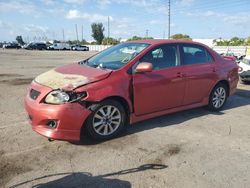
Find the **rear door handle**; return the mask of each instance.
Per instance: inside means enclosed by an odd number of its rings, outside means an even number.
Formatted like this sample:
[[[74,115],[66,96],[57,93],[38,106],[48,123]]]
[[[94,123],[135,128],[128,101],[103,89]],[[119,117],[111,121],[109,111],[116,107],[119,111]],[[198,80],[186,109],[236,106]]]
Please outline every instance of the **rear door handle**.
[[[178,72],[177,75],[178,78],[182,78],[186,76],[187,75],[180,72]]]
[[[217,72],[217,70],[214,66],[212,69],[212,72]]]

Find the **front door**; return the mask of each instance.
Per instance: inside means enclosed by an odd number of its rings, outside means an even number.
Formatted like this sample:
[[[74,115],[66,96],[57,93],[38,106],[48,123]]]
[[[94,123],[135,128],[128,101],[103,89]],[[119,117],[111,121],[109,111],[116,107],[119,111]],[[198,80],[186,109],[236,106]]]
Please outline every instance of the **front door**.
[[[153,67],[153,71],[145,73],[134,73],[133,76],[134,106],[136,116],[147,114],[164,110],[180,106],[182,105],[185,89],[186,83],[185,79],[182,74],[181,68],[179,65],[178,49],[176,45],[167,44],[159,46],[148,52],[145,56],[141,58],[139,62],[147,62],[152,63]]]

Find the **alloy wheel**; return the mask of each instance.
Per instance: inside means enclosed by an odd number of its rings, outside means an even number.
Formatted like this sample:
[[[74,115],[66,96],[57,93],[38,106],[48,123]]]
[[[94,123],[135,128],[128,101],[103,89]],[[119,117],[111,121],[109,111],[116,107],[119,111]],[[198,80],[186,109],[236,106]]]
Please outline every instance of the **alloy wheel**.
[[[218,87],[214,92],[213,94],[212,101],[213,106],[218,109],[218,108],[222,107],[226,99],[226,91],[224,87]]]
[[[102,106],[102,107],[96,111],[93,117],[93,122],[92,122],[94,130],[97,134],[104,136],[110,135],[116,131],[119,127],[121,123],[122,119],[121,113],[117,107],[110,105]]]

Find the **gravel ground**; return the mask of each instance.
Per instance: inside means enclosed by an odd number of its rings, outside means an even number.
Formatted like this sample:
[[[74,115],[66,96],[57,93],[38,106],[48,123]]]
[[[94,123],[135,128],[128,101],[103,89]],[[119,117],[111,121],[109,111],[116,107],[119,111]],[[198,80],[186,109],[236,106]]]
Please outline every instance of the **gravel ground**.
[[[23,104],[23,99],[28,85],[35,76],[57,66],[78,61],[95,53],[91,52],[37,51],[11,50],[0,50],[0,163],[0,187],[112,187],[116,188],[143,187],[183,187],[187,188],[202,187],[249,187],[250,183],[250,90],[250,85],[239,85],[236,95],[230,97],[223,111],[216,113],[209,112],[204,108],[200,108],[172,114],[131,125],[121,137],[101,143],[96,143],[87,139],[83,140],[82,143],[72,143],[60,141],[48,142],[48,140],[32,131],[30,126],[27,122]]]

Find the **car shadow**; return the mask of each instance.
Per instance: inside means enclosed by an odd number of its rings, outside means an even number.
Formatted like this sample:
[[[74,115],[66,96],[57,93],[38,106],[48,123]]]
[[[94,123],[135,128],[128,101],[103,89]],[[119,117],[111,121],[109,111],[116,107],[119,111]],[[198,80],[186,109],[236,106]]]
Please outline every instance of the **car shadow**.
[[[202,107],[183,111],[170,114],[150,119],[137,123],[127,126],[126,131],[125,131],[114,139],[124,137],[128,135],[134,134],[138,132],[146,131],[152,129],[162,127],[172,126],[174,125],[175,126],[184,122],[192,119],[197,118],[208,115],[209,114],[218,115],[222,115],[226,112],[225,111],[243,106],[249,105],[250,103],[250,92],[249,90],[237,89],[236,94],[228,98],[227,102],[223,108],[221,112],[215,112],[209,111],[206,107]],[[100,141],[97,141],[90,138],[86,135],[83,135],[80,142],[71,142],[72,144],[77,145],[95,145],[101,143]],[[101,141],[104,142],[106,141]]]
[[[242,97],[249,98],[250,101],[250,90],[238,89],[237,88],[236,93],[237,95]]]
[[[40,183],[33,186],[31,187],[36,188],[52,188],[50,187],[57,188],[63,188],[78,187],[99,188],[128,188],[132,187],[130,182],[118,179],[111,179],[106,177],[129,174],[133,173],[140,172],[147,170],[162,170],[167,168],[168,166],[167,165],[157,164],[146,164],[135,168],[133,168],[105,174],[97,176],[94,176],[90,173],[85,172],[65,173],[60,173],[47,175],[28,180],[12,186],[9,188],[14,188],[22,186],[22,187],[30,183],[34,184],[35,181],[39,181],[59,176],[63,176],[64,177],[45,183]]]

